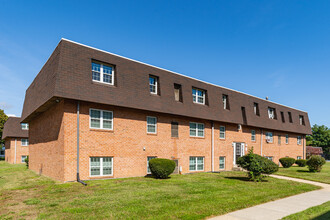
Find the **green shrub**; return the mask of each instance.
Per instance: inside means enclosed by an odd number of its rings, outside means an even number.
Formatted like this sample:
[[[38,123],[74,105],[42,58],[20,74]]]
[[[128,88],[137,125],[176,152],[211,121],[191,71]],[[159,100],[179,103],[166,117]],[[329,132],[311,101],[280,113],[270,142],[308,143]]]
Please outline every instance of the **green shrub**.
[[[271,174],[277,171],[278,171],[278,166],[272,161],[259,155],[253,153],[253,149],[251,149],[248,154],[242,157],[241,157],[237,160],[237,164],[244,169],[248,170],[248,176],[250,180],[256,181],[260,181],[267,176],[264,174]]]
[[[292,166],[295,162],[296,160],[293,158],[287,157],[283,157],[285,158],[280,158],[279,160],[281,164],[284,168],[288,168]]]
[[[176,165],[174,161],[173,160],[158,158],[154,158],[149,161],[149,165],[152,175],[160,179],[164,179],[168,178],[171,173],[173,173],[174,170]]]
[[[318,155],[313,155],[313,157],[312,155],[308,161],[307,159],[307,165],[309,169],[310,172],[320,172],[322,168],[322,167],[326,162],[324,158]]]
[[[299,159],[297,160],[296,160],[295,164],[296,164],[300,167],[305,167],[307,162],[308,161],[303,159]]]
[[[28,169],[29,167],[29,156],[27,156],[25,160],[26,166]]]

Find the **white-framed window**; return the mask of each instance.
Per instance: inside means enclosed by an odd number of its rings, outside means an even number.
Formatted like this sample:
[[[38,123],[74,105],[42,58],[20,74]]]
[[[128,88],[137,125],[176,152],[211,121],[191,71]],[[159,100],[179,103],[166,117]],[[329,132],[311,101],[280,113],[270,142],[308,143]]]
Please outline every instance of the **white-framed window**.
[[[270,160],[273,161],[273,157],[271,156],[266,156],[264,157]]]
[[[259,107],[258,103],[254,103],[254,113],[255,115],[259,115]]]
[[[150,93],[153,94],[157,94],[158,92],[157,93],[158,89],[158,81],[157,77],[153,76],[149,76],[149,85]]]
[[[114,85],[114,67],[112,66],[94,62],[92,62],[92,80],[95,81],[112,85]]]
[[[256,141],[256,134],[255,130],[251,130],[251,141]]]
[[[112,176],[113,174],[113,157],[90,157],[90,176]]]
[[[190,157],[189,160],[189,170],[192,171],[203,171],[204,169],[204,157]]]
[[[102,129],[113,130],[113,112],[111,111],[102,110],[94,109],[90,109],[90,128],[97,129]]]
[[[273,108],[268,108],[268,115],[270,119],[275,119],[275,109]]]
[[[305,125],[304,120],[304,116],[300,115],[299,116],[299,124],[301,125]]]
[[[220,156],[219,159],[219,169],[221,170],[225,169],[225,157],[224,156]]]
[[[25,163],[25,159],[28,157],[25,155],[23,156],[21,156],[21,163]]]
[[[151,133],[153,134],[157,133],[157,118],[155,117],[147,116],[147,133]]]
[[[149,165],[149,161],[152,159],[158,158],[155,156],[148,156],[147,159],[147,174],[151,174],[151,171]]]
[[[190,127],[190,136],[193,137],[204,137],[204,125],[203,123],[199,123],[191,122],[189,123]]]
[[[286,134],[286,144],[289,144],[289,136],[290,135]]]
[[[228,95],[222,95],[223,108],[225,109],[229,109],[228,100]]]
[[[278,145],[281,145],[281,135],[278,135]]]
[[[301,156],[297,156],[297,160],[299,160],[303,158]]]
[[[266,139],[267,143],[273,143],[273,133],[271,132],[266,132]]]
[[[29,144],[29,143],[28,139],[21,139],[21,146],[28,146]]]
[[[200,89],[194,88],[192,90],[193,101],[194,103],[205,104],[205,91]]]
[[[29,124],[27,123],[21,123],[21,129],[24,130],[28,130],[29,128]]]
[[[226,131],[225,126],[220,126],[220,139],[225,139],[226,135]]]
[[[301,136],[297,136],[297,145],[301,145],[302,144],[302,140]]]

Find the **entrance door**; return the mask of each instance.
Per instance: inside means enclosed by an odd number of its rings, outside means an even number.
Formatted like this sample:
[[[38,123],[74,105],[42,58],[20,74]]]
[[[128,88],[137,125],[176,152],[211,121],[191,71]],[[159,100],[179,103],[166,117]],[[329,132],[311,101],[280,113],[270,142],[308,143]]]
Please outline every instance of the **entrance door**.
[[[235,166],[237,163],[238,158],[242,156],[244,156],[245,153],[244,148],[244,143],[240,143],[236,142],[237,143],[233,143],[233,149],[234,147],[233,151],[234,155],[233,154],[234,158],[233,156],[234,159],[233,162]]]

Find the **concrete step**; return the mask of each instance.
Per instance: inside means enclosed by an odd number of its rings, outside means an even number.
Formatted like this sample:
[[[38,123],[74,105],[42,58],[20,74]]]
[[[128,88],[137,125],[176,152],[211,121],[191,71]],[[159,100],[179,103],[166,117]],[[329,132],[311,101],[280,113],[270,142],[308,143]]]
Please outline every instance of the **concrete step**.
[[[240,167],[234,167],[233,166],[232,171],[242,171],[244,170]]]

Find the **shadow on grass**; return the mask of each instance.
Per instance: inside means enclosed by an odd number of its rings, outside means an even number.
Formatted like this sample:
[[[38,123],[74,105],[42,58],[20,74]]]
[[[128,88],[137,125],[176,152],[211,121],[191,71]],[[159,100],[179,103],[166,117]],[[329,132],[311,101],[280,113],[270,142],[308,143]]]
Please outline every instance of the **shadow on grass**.
[[[297,172],[308,173],[312,173],[310,171],[306,170],[297,170]]]
[[[315,220],[329,220],[330,218],[330,211],[327,212],[321,215],[314,218],[312,219]]]
[[[248,182],[254,182],[247,177],[225,177],[223,178],[237,180]],[[264,179],[261,181],[259,182],[268,182],[268,180]]]

